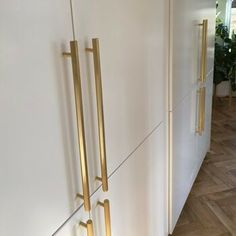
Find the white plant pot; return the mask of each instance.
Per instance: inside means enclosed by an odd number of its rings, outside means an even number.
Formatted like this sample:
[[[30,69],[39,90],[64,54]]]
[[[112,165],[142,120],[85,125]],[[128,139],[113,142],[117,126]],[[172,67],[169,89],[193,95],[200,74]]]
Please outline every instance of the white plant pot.
[[[222,81],[221,83],[216,86],[216,96],[219,97],[225,97],[230,95],[230,85],[229,81]]]

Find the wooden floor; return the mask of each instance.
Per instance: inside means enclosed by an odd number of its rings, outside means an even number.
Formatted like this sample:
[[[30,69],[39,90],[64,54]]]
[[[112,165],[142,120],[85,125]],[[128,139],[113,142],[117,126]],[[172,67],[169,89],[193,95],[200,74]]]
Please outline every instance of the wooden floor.
[[[236,101],[235,98],[230,109],[227,100],[219,100],[215,101],[213,111],[212,138],[211,149],[206,158],[201,169],[184,208],[173,235],[174,236],[236,236]]]

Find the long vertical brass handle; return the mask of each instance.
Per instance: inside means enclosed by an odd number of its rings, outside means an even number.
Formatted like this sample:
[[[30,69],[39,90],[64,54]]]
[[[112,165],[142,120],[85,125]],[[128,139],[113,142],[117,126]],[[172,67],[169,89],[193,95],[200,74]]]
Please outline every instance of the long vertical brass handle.
[[[84,202],[84,207],[86,211],[90,211],[91,209],[90,196],[89,184],[88,169],[87,161],[86,146],[85,135],[84,122],[83,107],[82,94],[81,79],[80,72],[79,53],[79,49],[78,42],[76,41],[72,41],[71,40],[70,45],[71,52],[67,53],[63,53],[63,55],[68,56],[70,56],[72,61],[73,79],[74,86],[75,102],[76,111],[77,125],[78,138],[80,154],[81,173],[82,177],[83,195],[78,194],[77,196],[83,198]]]
[[[205,116],[206,110],[205,112],[206,106],[206,88],[204,87],[200,90],[202,90],[201,93],[201,118],[202,116],[201,121],[201,132],[202,134],[205,130]]]
[[[93,224],[92,220],[88,220],[87,223],[81,222],[80,221],[80,226],[81,226],[87,229],[87,235],[90,236],[94,236]]]
[[[110,236],[112,235],[111,232],[111,222],[110,209],[110,205],[109,200],[105,199],[107,200],[104,200],[104,202],[98,202],[98,205],[103,207],[104,208],[105,222],[106,232],[106,236]]]
[[[202,45],[201,62],[201,77],[200,81],[204,83],[206,81],[207,65],[207,56],[208,40],[208,21],[209,20],[205,19],[202,24],[199,25],[202,26]]]
[[[199,121],[198,122],[198,126],[197,133],[200,135],[202,135],[205,129],[205,106],[206,100],[205,102],[206,96],[206,89],[205,87],[201,87],[198,92],[199,94],[199,108],[198,117]]]
[[[197,133],[201,136],[202,135],[201,130],[201,116],[202,118],[201,113],[201,88],[197,91],[198,97],[198,101],[199,99],[198,105],[199,109],[198,110],[198,122],[196,132]]]
[[[86,48],[86,51],[91,52],[93,53],[94,65],[95,82],[96,90],[97,110],[98,123],[99,141],[100,155],[101,169],[101,173],[102,177],[96,177],[96,179],[102,182],[102,188],[104,192],[108,191],[108,179],[107,166],[106,151],[105,132],[104,117],[103,102],[102,81],[101,69],[100,54],[99,43],[99,39],[95,38],[93,39],[92,40],[92,48]]]

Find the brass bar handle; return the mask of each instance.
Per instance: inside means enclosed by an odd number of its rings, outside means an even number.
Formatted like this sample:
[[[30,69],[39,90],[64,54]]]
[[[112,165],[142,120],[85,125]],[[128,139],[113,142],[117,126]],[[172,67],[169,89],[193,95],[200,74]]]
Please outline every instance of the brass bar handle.
[[[101,170],[101,177],[96,177],[96,180],[98,180],[102,182],[102,188],[104,192],[108,192],[108,179],[107,166],[106,149],[105,132],[104,117],[103,100],[102,81],[100,55],[99,43],[99,39],[93,37],[92,42],[92,48],[86,48],[87,53],[88,52],[92,52],[93,54],[94,65],[95,83],[96,90],[97,110],[98,123],[99,143],[100,154]]]
[[[201,122],[202,120],[201,125],[201,132],[203,133],[205,130],[205,121],[206,105],[206,87],[204,87],[202,88],[201,97],[201,106],[202,110],[201,113],[202,115]]]
[[[104,208],[105,222],[106,232],[106,236],[110,236],[112,235],[111,232],[111,222],[110,209],[110,205],[109,200],[105,199],[107,200],[104,200],[104,202],[100,202],[99,200],[98,205],[103,207]]]
[[[202,136],[205,129],[205,109],[206,103],[205,105],[206,101],[206,89],[205,87],[201,87],[198,92],[199,96],[199,105],[198,120],[198,124],[197,133],[201,136]]]
[[[87,229],[87,235],[90,236],[94,236],[93,224],[92,220],[88,220],[87,223],[81,222],[80,221],[80,226],[81,226]]]
[[[199,102],[198,105],[199,106],[198,113],[198,123],[197,127],[196,132],[197,133],[201,136],[202,135],[201,130],[201,116],[202,118],[201,113],[201,87],[197,92]]]
[[[206,18],[201,25],[200,23],[199,25],[202,26],[202,45],[201,62],[201,76],[200,80],[203,84],[206,80],[207,66],[207,56],[208,40],[208,21]]]
[[[88,169],[87,159],[86,146],[85,134],[84,121],[83,106],[82,93],[81,78],[80,73],[79,50],[78,41],[71,41],[70,44],[70,48],[71,52],[67,52],[63,53],[63,55],[68,56],[70,56],[72,61],[73,81],[74,85],[75,103],[76,112],[77,126],[78,138],[80,154],[81,173],[82,179],[83,195],[77,194],[77,197],[83,198],[84,202],[84,207],[86,211],[90,211],[91,209],[90,196],[89,184]]]

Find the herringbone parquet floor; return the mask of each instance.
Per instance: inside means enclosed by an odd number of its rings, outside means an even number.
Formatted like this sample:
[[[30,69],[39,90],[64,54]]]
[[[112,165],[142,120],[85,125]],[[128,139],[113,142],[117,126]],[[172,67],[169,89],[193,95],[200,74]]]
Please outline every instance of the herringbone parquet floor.
[[[233,99],[232,105],[229,109],[228,101],[224,99],[221,100],[217,99],[213,107],[212,139],[211,146],[211,150],[208,154],[205,160],[190,194],[173,234],[173,236],[236,236],[236,99]]]

